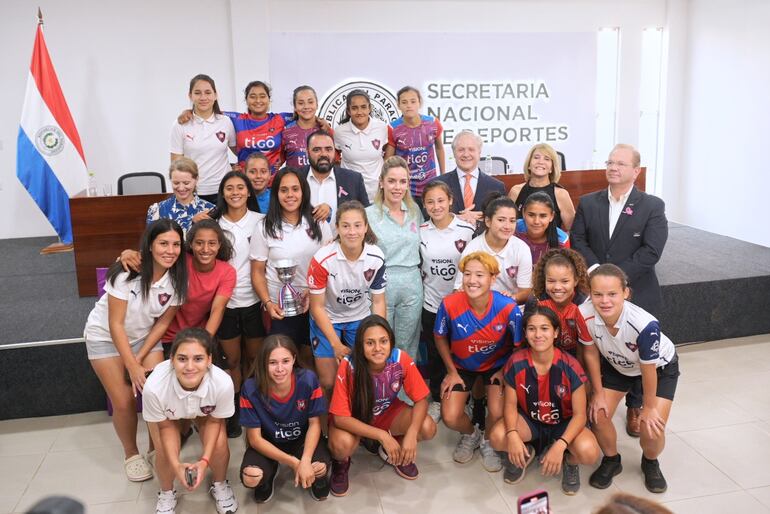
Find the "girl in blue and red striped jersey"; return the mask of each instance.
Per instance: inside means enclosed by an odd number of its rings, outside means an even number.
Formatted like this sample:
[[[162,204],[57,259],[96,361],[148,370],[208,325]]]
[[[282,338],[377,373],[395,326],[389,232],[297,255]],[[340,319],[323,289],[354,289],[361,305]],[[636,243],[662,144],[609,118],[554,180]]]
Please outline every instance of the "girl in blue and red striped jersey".
[[[297,348],[288,336],[277,334],[266,337],[254,363],[254,374],[244,383],[240,398],[241,422],[247,429],[248,444],[241,466],[241,478],[244,485],[254,489],[254,497],[258,504],[269,501],[273,494],[273,487],[279,464],[289,466],[294,472],[294,485],[309,489],[312,497],[317,500],[323,500],[328,496],[329,488],[327,479],[330,457],[326,442],[321,433],[320,416],[326,412],[327,406],[316,375],[311,371],[294,366],[297,360]]]
[[[462,290],[449,295],[442,301],[437,313],[434,331],[435,344],[448,372],[441,385],[441,415],[447,427],[462,434],[453,455],[455,461],[465,463],[471,460],[475,449],[479,448],[485,469],[491,472],[499,471],[502,465],[500,458],[490,445],[488,439],[489,430],[502,415],[502,368],[514,347],[521,339],[521,314],[514,299],[490,289],[500,271],[497,259],[482,250],[465,256],[460,260],[459,267],[462,277]],[[486,389],[488,413],[485,425],[487,436],[473,425],[464,408],[472,387],[479,377]]]
[[[569,495],[576,494],[580,486],[578,463],[591,466],[599,457],[599,447],[595,437],[586,426],[586,389],[583,384],[588,380],[578,360],[554,346],[560,327],[559,317],[551,309],[533,303],[526,308],[522,322],[526,336],[526,346],[511,356],[504,368],[505,392],[504,416],[492,428],[490,436],[494,449],[506,452],[504,481],[513,484],[520,482],[524,477],[526,468],[535,459],[536,447],[532,443],[536,443],[541,454],[541,467],[543,476],[555,475],[562,471],[562,491]]]
[[[287,167],[302,168],[310,165],[307,154],[307,139],[310,134],[323,129],[333,135],[333,132],[326,122],[322,122],[316,115],[318,104],[316,92],[311,86],[303,85],[294,89],[292,101],[294,112],[292,118],[288,121],[283,133],[283,156]]]
[[[524,203],[521,214],[522,218],[517,220],[515,235],[529,247],[531,253],[533,266],[537,263],[544,253],[553,248],[570,248],[569,234],[557,227],[554,217],[555,213],[553,202],[545,192],[537,192],[529,196]]]

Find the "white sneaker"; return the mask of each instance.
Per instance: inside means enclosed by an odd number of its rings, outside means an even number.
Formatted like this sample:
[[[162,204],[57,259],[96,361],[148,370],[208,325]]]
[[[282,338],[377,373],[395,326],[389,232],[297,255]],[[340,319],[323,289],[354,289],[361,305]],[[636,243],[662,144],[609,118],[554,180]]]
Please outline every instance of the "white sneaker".
[[[471,434],[462,434],[453,453],[453,459],[457,462],[463,464],[469,462],[473,457],[474,450],[479,447],[480,443],[483,438],[483,435],[477,427],[474,427],[474,432]]]
[[[219,514],[234,514],[238,508],[238,502],[228,481],[226,479],[225,481],[212,483],[209,492],[215,501],[216,509]]]
[[[434,402],[429,403],[428,411],[428,415],[433,419],[433,421],[437,424],[441,421],[441,406],[440,402]]]
[[[502,468],[502,462],[497,451],[492,448],[488,440],[483,439],[480,444],[479,449],[482,459],[482,466],[489,472],[499,472]]]
[[[172,490],[168,491],[162,491],[158,493],[158,499],[156,505],[156,514],[175,514],[175,509],[177,502],[176,491]]]

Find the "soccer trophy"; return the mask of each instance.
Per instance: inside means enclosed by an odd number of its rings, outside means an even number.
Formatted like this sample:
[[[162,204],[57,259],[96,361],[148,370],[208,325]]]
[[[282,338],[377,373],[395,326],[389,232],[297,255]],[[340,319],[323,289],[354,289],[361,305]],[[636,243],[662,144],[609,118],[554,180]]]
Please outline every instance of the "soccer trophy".
[[[278,300],[278,306],[283,310],[284,316],[289,317],[295,316],[301,313],[302,305],[302,295],[296,288],[292,286],[292,282],[295,275],[297,266],[294,261],[287,259],[275,261],[274,266],[279,280],[283,285],[279,291]]]

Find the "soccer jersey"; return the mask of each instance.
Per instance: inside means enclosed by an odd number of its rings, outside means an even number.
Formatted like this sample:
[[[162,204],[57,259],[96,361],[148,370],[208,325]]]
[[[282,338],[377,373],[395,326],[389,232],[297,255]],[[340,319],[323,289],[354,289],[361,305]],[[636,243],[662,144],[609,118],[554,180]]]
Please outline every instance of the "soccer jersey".
[[[662,333],[657,319],[643,309],[626,300],[621,314],[615,325],[619,332],[613,337],[591,302],[582,304],[579,308],[587,327],[589,338],[579,340],[584,345],[595,344],[604,358],[621,374],[632,377],[641,375],[640,364],[654,364],[658,367],[665,366],[673,360],[676,354],[675,347],[671,340]]]
[[[551,309],[558,315],[560,322],[560,328],[559,333],[554,345],[562,350],[567,351],[573,354],[577,351],[577,345],[580,340],[590,340],[591,338],[579,309],[579,305],[585,301],[586,296],[580,292],[576,292],[573,296],[573,300],[564,307],[560,309],[555,302],[546,296],[545,299],[540,299],[538,303]]]
[[[192,258],[187,258],[187,265],[188,276],[186,300],[177,311],[175,316],[162,339],[164,341],[172,341],[179,330],[189,327],[204,327],[208,319],[214,299],[218,296],[225,297],[229,299],[235,286],[236,278],[235,270],[230,264],[216,259],[213,270],[206,272],[200,272],[195,269]]]
[[[424,288],[424,299],[423,308],[435,314],[442,300],[453,291],[460,257],[467,244],[473,237],[475,227],[453,215],[451,222],[445,229],[438,229],[431,220],[424,223],[420,226],[420,242],[421,266]]]
[[[537,243],[530,240],[527,233],[527,229],[525,221],[522,219],[517,220],[515,233],[516,237],[523,241],[530,249],[533,266],[537,263],[544,253],[546,253],[549,249],[548,242]],[[570,248],[571,244],[567,233],[561,229],[556,227],[559,248]]]
[[[581,365],[574,357],[555,348],[551,367],[546,375],[539,375],[532,360],[532,350],[527,348],[516,351],[505,364],[504,377],[506,384],[515,389],[519,409],[534,421],[550,425],[555,425],[570,419],[573,415],[572,394],[588,380]]]
[[[294,277],[291,284],[301,296],[301,310],[303,314],[308,308],[307,288],[307,275],[308,267],[313,256],[322,246],[332,240],[331,230],[327,222],[318,222],[321,230],[321,241],[312,238],[310,226],[306,219],[302,217],[301,222],[296,225],[283,221],[277,238],[269,237],[265,231],[265,222],[264,218],[258,223],[251,241],[250,252],[250,259],[266,262],[266,278],[269,295],[272,301],[279,305],[279,294],[283,284],[278,278],[275,263],[281,260],[291,260],[296,266]]]
[[[500,268],[500,272],[492,286],[492,290],[509,292],[516,294],[520,288],[532,288],[532,257],[528,246],[521,240],[512,236],[500,253],[496,252],[488,246],[484,232],[467,244],[465,249],[462,253],[462,257],[477,251],[482,251],[495,257]],[[462,289],[462,275],[458,274],[455,283],[455,289]]]
[[[159,280],[151,285],[147,298],[143,297],[140,275],[128,281],[129,272],[121,272],[115,278],[113,285],[109,279],[104,286],[105,294],[100,297],[89,315],[85,329],[85,338],[91,341],[106,342],[112,342],[109,325],[108,298],[110,296],[127,302],[127,307],[124,319],[124,329],[130,345],[145,340],[156,321],[169,307],[179,305],[179,300],[175,293],[168,270]]]
[[[198,387],[194,390],[189,391],[183,388],[179,382],[170,360],[166,360],[156,366],[145,382],[142,393],[143,407],[143,419],[147,422],[160,422],[166,420],[193,419],[197,417],[208,416],[221,419],[231,417],[234,412],[233,396],[234,386],[231,378],[225,371],[214,365],[209,368]]]
[[[256,304],[259,300],[252,286],[251,279],[251,266],[249,258],[250,242],[258,222],[265,216],[248,210],[243,217],[235,223],[223,215],[218,222],[233,246],[233,256],[229,262],[236,271],[236,285],[227,306],[229,308],[237,308],[248,307]]]
[[[170,197],[163,201],[152,204],[148,209],[146,221],[148,224],[159,219],[169,219],[173,220],[179,224],[185,235],[192,225],[194,216],[202,212],[213,209],[216,206],[194,194],[192,201],[188,205],[184,205],[177,201],[173,193]]]
[[[385,413],[399,395],[402,388],[410,399],[414,402],[420,401],[429,395],[429,390],[414,362],[408,354],[400,349],[394,348],[388,358],[384,369],[372,377],[373,381],[374,403],[370,420],[360,420],[374,425],[376,419]],[[351,392],[354,386],[353,379],[354,369],[350,357],[346,356],[341,362],[338,370],[329,411],[336,416],[352,416]]]
[[[383,252],[375,245],[366,244],[359,258],[352,262],[347,259],[340,247],[339,242],[335,241],[331,244],[320,248],[313,257],[310,263],[307,275],[307,283],[311,294],[317,295],[325,294],[326,311],[332,323],[343,323],[361,320],[369,314],[371,302],[368,294],[384,294],[387,280],[385,262]]]
[[[285,127],[283,133],[283,150],[286,167],[301,168],[310,165],[307,153],[307,137],[321,128],[317,125],[307,129],[300,127],[297,121],[291,121]]]
[[[388,124],[376,118],[370,118],[367,127],[362,130],[358,129],[352,122],[340,124],[334,134],[335,147],[341,153],[341,167],[357,171],[362,174],[365,186],[370,202],[374,200],[379,186],[379,180],[383,165],[383,157],[384,149],[388,141]]]
[[[395,154],[405,159],[410,171],[410,182],[411,192],[413,196],[421,197],[424,185],[437,175],[437,165],[434,145],[436,140],[440,139],[443,129],[439,120],[433,116],[421,115],[421,124],[417,127],[410,127],[405,123],[403,116],[390,123],[388,134],[388,144],[394,148]]]
[[[199,172],[197,187],[198,194],[207,195],[216,194],[221,180],[230,169],[228,148],[236,145],[236,135],[232,125],[226,116],[214,114],[206,120],[194,114],[191,120],[184,124],[174,123],[172,128],[170,142],[170,153],[174,154],[183,155],[195,161]]]
[[[514,346],[519,344],[522,338],[521,331],[522,314],[514,300],[495,291],[490,291],[487,310],[480,318],[473,310],[464,292],[456,292],[446,297],[441,303],[437,313],[434,328],[434,335],[448,337],[451,355],[455,366],[466,371],[481,372],[498,368],[504,365]]]
[[[282,136],[285,125],[284,115],[269,112],[264,119],[257,120],[248,113],[224,112],[223,114],[230,118],[235,129],[238,163],[243,165],[250,154],[258,151],[266,155],[269,161],[272,175],[276,172],[281,162],[282,144]]]
[[[248,428],[261,428],[261,435],[273,444],[280,444],[304,439],[311,418],[320,416],[327,412],[327,405],[317,377],[313,371],[297,368],[292,375],[291,389],[284,398],[271,394],[266,398],[260,391],[254,378],[247,379],[243,385],[240,397],[240,424]]]

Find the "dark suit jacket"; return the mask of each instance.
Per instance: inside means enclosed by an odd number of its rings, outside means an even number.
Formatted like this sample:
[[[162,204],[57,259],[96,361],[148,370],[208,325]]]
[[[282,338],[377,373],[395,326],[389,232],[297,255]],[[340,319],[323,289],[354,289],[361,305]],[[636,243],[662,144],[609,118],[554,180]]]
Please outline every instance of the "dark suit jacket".
[[[361,174],[355,171],[335,166],[333,170],[335,177],[337,189],[337,206],[349,200],[358,200],[366,207],[370,205],[369,199],[364,184],[363,178]],[[300,171],[304,178],[307,178],[309,172],[309,166],[305,166]]]
[[[655,271],[655,265],[661,257],[668,235],[668,224],[665,214],[665,204],[661,199],[640,191],[634,186],[623,209],[611,237],[609,235],[609,204],[607,188],[581,197],[570,235],[572,247],[583,255],[589,267],[595,264],[611,263],[620,267],[628,276],[632,294],[631,301],[657,317],[660,313],[662,302],[661,291]]]
[[[479,171],[479,176],[474,197],[474,210],[480,211],[490,193],[498,191],[505,194],[505,187],[502,182]],[[439,176],[432,179],[442,181],[448,184],[452,192],[453,198],[453,203],[451,211],[456,214],[465,209],[463,199],[463,191],[457,169],[453,171]],[[480,227],[483,231],[483,220]],[[477,227],[477,233],[481,230]]]

